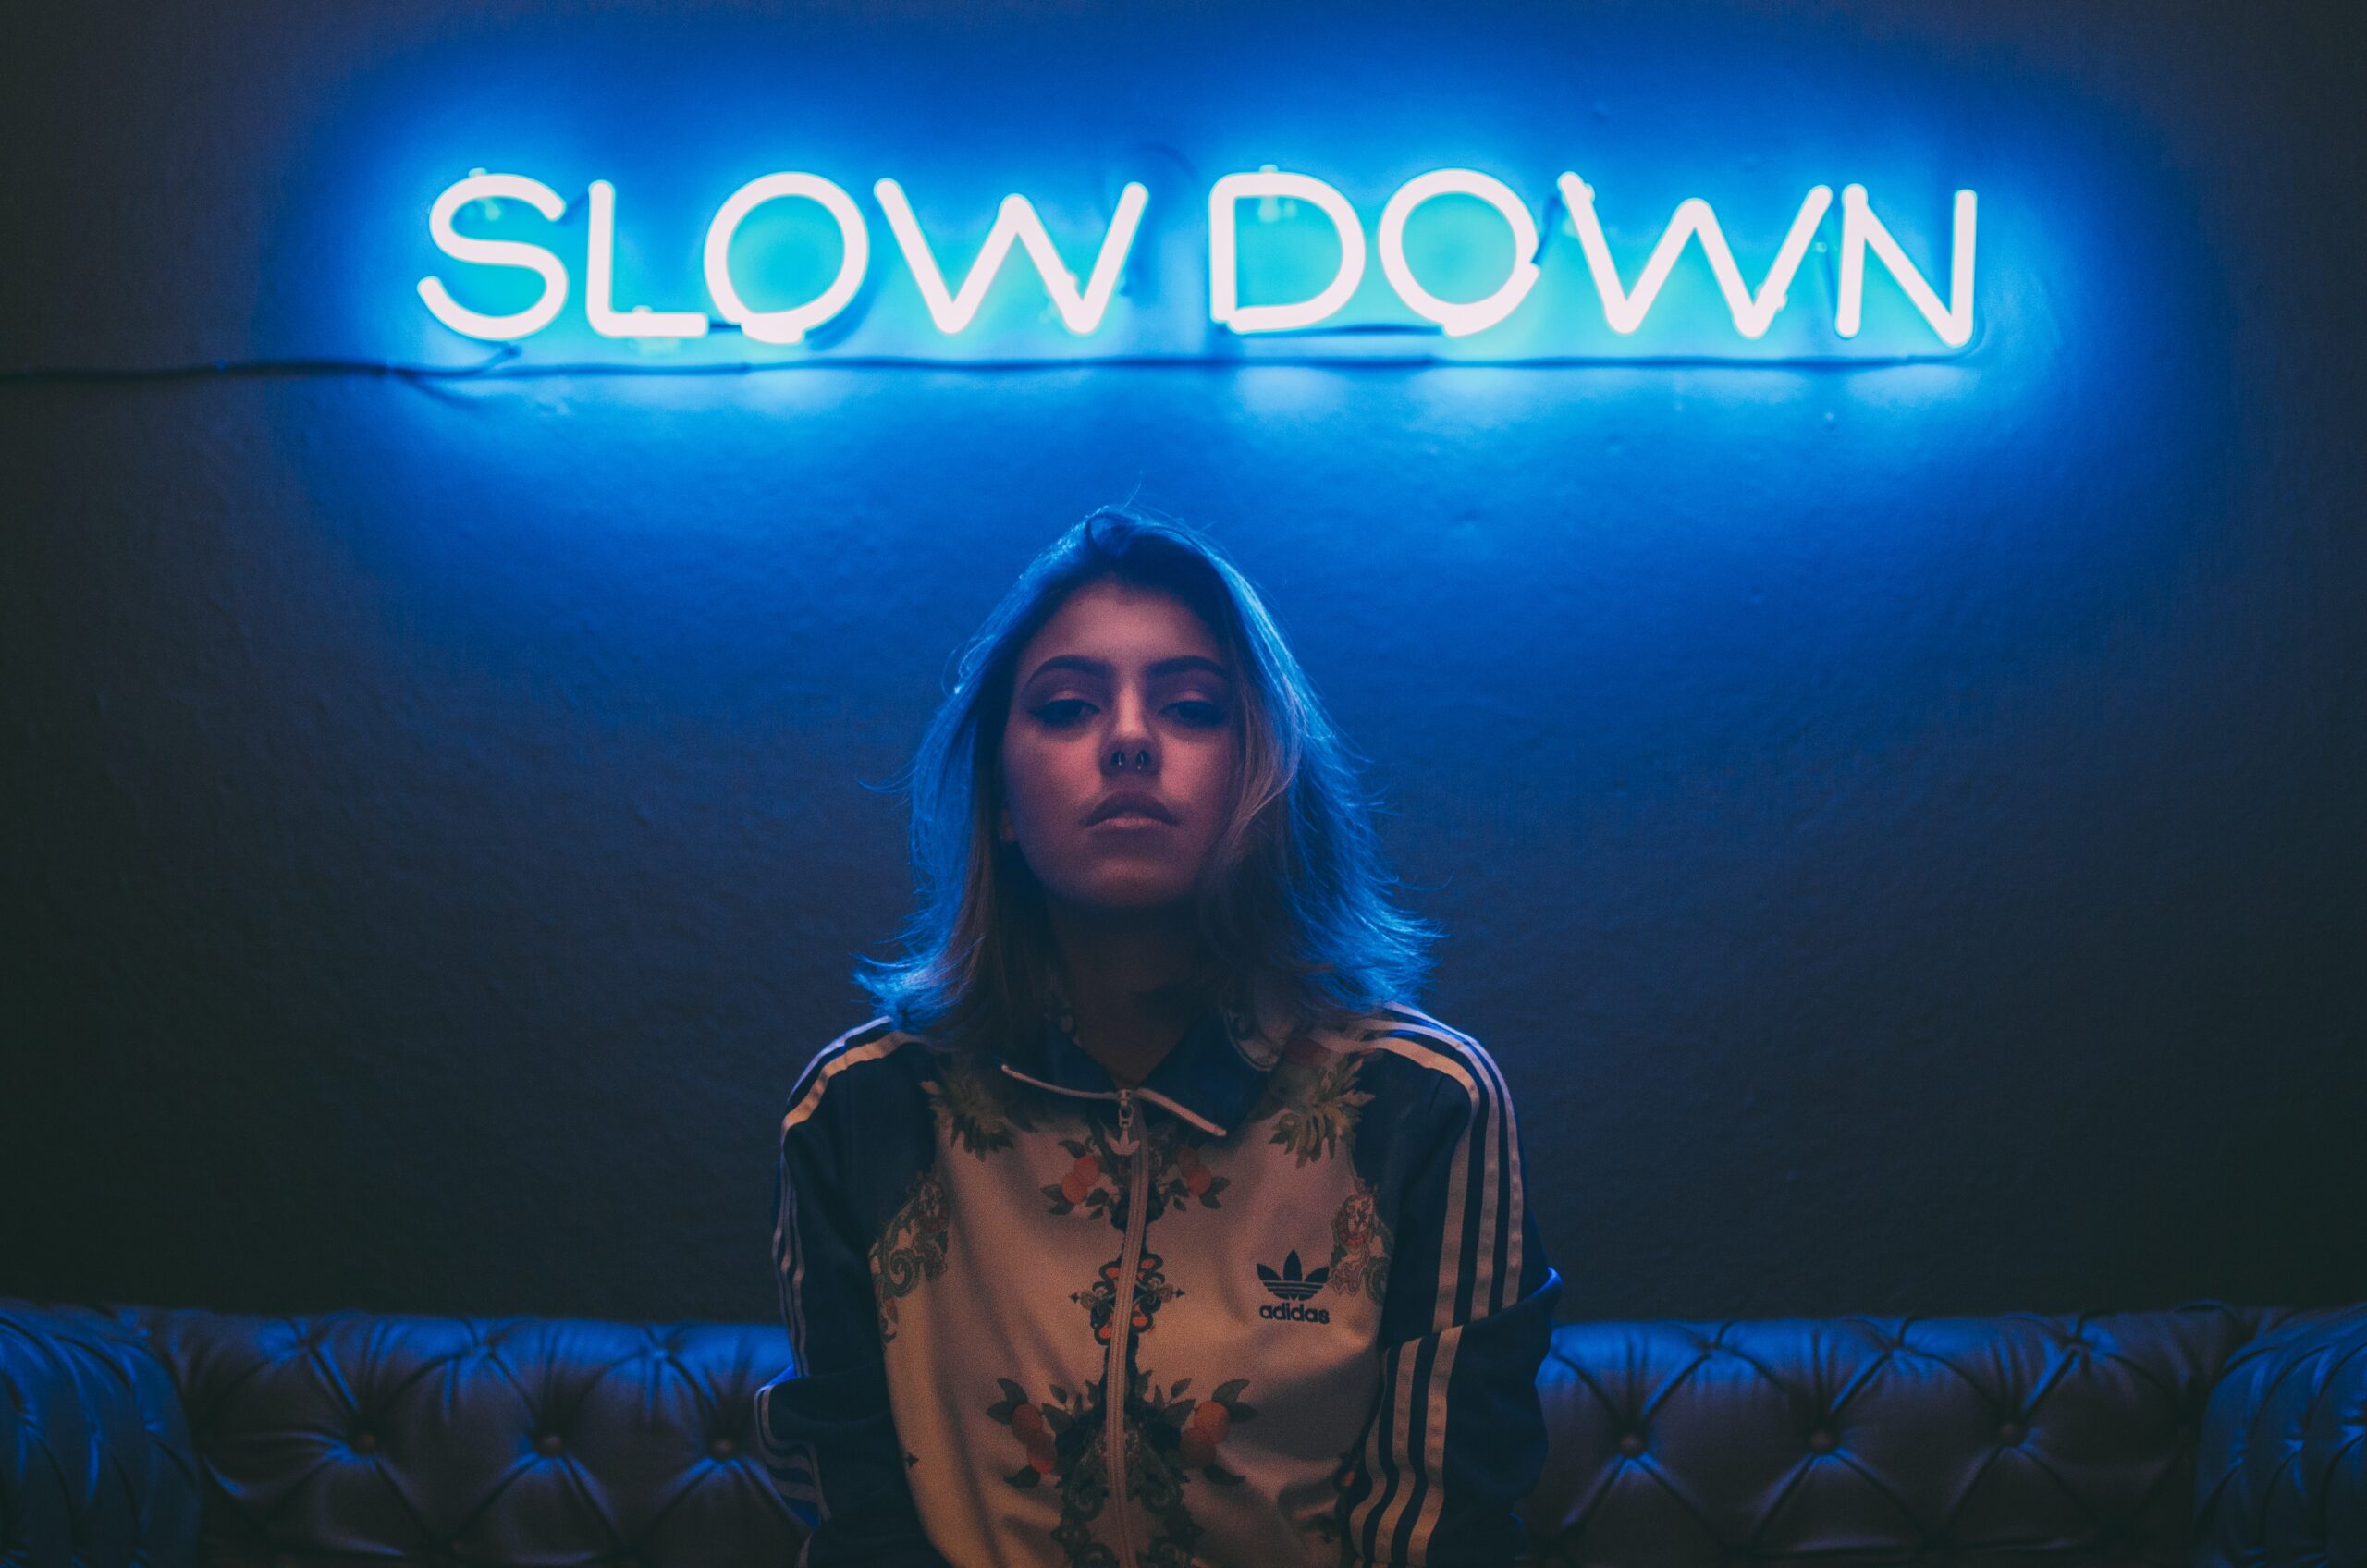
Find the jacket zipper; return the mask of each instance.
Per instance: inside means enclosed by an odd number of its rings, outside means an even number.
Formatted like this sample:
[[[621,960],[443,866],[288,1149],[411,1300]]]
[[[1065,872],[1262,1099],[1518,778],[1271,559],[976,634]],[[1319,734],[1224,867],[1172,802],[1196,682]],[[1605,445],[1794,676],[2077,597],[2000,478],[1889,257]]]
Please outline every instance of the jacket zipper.
[[[1128,1512],[1124,1444],[1124,1403],[1131,1390],[1126,1368],[1136,1275],[1146,1231],[1147,1161],[1136,1123],[1138,1113],[1131,1088],[1119,1089],[1120,1127],[1111,1145],[1114,1151],[1130,1157],[1128,1220],[1123,1241],[1105,1381],[1106,1431],[1110,1498],[1115,1507],[1120,1562],[1126,1568],[1136,1568]]]

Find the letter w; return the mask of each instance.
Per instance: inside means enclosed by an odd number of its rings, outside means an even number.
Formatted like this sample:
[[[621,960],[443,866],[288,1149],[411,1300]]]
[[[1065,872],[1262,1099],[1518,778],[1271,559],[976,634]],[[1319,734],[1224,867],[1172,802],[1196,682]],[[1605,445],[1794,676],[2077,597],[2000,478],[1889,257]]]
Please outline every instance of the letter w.
[[[1576,227],[1610,325],[1620,334],[1634,333],[1641,325],[1688,239],[1697,234],[1739,333],[1752,340],[1762,337],[1785,302],[1787,289],[1833,198],[1829,187],[1818,185],[1808,193],[1756,296],[1748,291],[1711,205],[1698,197],[1681,202],[1648,261],[1632,292],[1623,288],[1594,205],[1594,191],[1573,172],[1559,176],[1558,188]]]
[[[1133,181],[1124,186],[1088,282],[1082,293],[1029,200],[1016,192],[1004,198],[994,224],[957,294],[951,294],[904,192],[894,180],[882,178],[873,188],[937,326],[945,335],[959,334],[970,325],[1014,242],[1024,246],[1066,327],[1074,335],[1091,334],[1100,325],[1147,201],[1146,187]]]

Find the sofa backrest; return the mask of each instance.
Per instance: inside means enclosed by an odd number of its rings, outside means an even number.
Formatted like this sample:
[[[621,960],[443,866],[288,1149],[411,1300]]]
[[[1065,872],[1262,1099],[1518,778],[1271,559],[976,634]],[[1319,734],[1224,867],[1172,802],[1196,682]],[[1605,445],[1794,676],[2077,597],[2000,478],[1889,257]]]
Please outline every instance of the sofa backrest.
[[[1566,1562],[1689,1568],[1759,1561],[2185,1563],[2199,1431],[2222,1366],[2253,1333],[2262,1315],[2214,1304],[2164,1311],[2105,1315],[1576,1324],[1561,1327],[1540,1381],[1554,1442],[1528,1517]]]
[[[431,1564],[599,1564],[603,1568],[783,1568],[803,1536],[752,1449],[753,1392],[788,1362],[778,1327],[342,1314],[268,1317],[133,1306],[48,1307],[0,1301],[0,1385],[21,1412],[13,1438],[0,1430],[0,1520],[33,1520],[70,1550],[0,1539],[0,1562],[178,1566],[202,1553],[210,1568],[346,1568],[362,1559]],[[2263,1351],[2263,1331],[2312,1327],[2319,1336],[2290,1354],[2310,1389],[2354,1390],[2367,1370],[2367,1312],[2298,1314],[2212,1304],[2128,1315],[1564,1324],[1540,1378],[1552,1454],[1527,1511],[1541,1562],[1669,1568],[1759,1561],[1986,1564],[2260,1562],[2247,1535],[2279,1515],[2291,1540],[2322,1554],[2327,1539],[2324,1489],[2294,1504],[2287,1475],[2246,1448],[2255,1430],[2308,1429],[2331,1467],[2363,1450]],[[2197,1497],[2198,1433],[2211,1452]]]
[[[0,1564],[38,1568],[69,1564],[117,1568],[137,1563],[176,1568],[188,1562],[200,1537],[203,1488],[178,1390],[139,1327],[101,1312],[44,1308],[0,1297]]]

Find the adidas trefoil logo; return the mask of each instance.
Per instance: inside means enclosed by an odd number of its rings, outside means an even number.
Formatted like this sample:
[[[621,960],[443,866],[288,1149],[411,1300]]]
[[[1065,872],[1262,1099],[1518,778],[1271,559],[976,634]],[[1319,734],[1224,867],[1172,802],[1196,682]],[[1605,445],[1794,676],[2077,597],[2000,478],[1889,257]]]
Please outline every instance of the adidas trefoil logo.
[[[1294,1249],[1286,1257],[1282,1271],[1278,1275],[1275,1270],[1262,1264],[1257,1266],[1257,1272],[1269,1292],[1284,1301],[1303,1301],[1316,1294],[1328,1280],[1329,1267],[1316,1268],[1311,1274],[1302,1276],[1299,1255]]]
[[[1287,1256],[1280,1273],[1263,1264],[1257,1265],[1257,1271],[1266,1289],[1280,1300],[1259,1305],[1258,1317],[1268,1320],[1329,1323],[1329,1309],[1306,1307],[1302,1304],[1321,1290],[1329,1278],[1330,1267],[1319,1267],[1303,1276],[1299,1256],[1294,1249]]]

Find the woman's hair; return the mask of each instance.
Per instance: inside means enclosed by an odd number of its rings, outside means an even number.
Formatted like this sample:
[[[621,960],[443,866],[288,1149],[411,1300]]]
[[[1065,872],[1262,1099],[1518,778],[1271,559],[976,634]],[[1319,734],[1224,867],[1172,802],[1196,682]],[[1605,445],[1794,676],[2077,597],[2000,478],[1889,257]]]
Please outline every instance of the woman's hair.
[[[1278,996],[1294,1027],[1332,1026],[1391,1000],[1413,1000],[1440,930],[1394,906],[1348,742],[1336,731],[1257,591],[1213,542],[1185,525],[1124,507],[1104,507],[1071,528],[1036,558],[955,656],[954,680],[909,766],[912,851],[921,903],[901,936],[908,956],[897,961],[859,960],[854,976],[897,1028],[973,1048],[1030,1036],[1048,1014],[1056,962],[1043,888],[1016,845],[998,838],[1003,797],[1000,754],[1018,658],[1027,643],[1079,586],[1104,579],[1173,594],[1208,623],[1238,675],[1235,722],[1240,761],[1230,815],[1195,888],[1200,966],[1193,986],[1208,1000],[1254,986]]]

